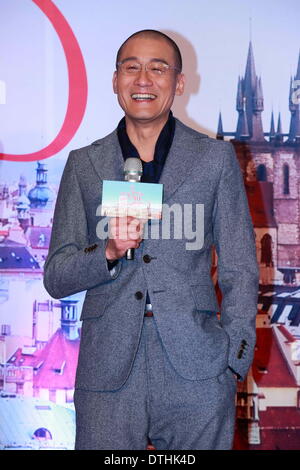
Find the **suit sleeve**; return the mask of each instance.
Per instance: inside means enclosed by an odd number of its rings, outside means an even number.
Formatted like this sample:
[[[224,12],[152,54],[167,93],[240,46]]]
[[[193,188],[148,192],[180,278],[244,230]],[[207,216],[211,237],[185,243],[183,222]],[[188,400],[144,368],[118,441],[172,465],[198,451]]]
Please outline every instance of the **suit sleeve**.
[[[110,282],[116,277],[121,266],[117,266],[116,273],[112,276],[108,268],[105,253],[106,240],[99,240],[89,248],[89,242],[88,229],[85,208],[76,172],[74,159],[76,152],[72,151],[69,156],[61,180],[55,208],[51,238],[48,256],[44,268],[44,285],[49,294],[54,298],[62,298],[91,288],[103,283]]]
[[[222,294],[221,317],[221,323],[230,338],[230,346],[228,362],[229,367],[239,376],[239,381],[244,379],[252,362],[256,338],[256,323],[259,271],[256,256],[255,235],[250,214],[242,175],[233,146],[229,143],[225,143],[223,166],[218,187],[214,209],[213,224],[213,236],[218,258],[218,281]]]

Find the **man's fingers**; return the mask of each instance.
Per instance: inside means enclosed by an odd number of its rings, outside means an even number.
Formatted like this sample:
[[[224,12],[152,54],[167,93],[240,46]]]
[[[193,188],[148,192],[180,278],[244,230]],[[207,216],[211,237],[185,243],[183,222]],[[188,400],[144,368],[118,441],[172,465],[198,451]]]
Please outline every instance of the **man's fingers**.
[[[142,238],[143,237],[144,229],[144,222],[140,219],[133,219],[128,225],[128,230],[129,238],[134,239]]]
[[[109,240],[109,241],[106,248],[106,258],[110,260],[113,260],[122,258],[126,254],[127,250],[132,248],[135,249],[139,248],[140,242],[140,240],[136,241],[132,241],[134,240],[124,242],[119,240]]]
[[[138,219],[131,217],[121,217],[117,218],[111,218],[109,225],[109,238],[124,240],[137,240],[143,237],[144,225],[146,221],[143,219]]]
[[[128,249],[135,249],[139,248],[141,240],[140,239],[138,240],[131,240],[124,242],[123,243],[121,247],[119,245],[118,250],[118,258],[124,257]]]

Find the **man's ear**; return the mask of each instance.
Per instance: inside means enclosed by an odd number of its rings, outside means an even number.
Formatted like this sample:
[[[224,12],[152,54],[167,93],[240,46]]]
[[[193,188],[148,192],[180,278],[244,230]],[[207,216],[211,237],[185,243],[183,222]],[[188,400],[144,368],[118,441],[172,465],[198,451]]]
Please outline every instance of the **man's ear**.
[[[181,73],[177,75],[176,80],[176,86],[175,95],[180,96],[184,93],[185,83],[185,75],[182,73]]]
[[[113,90],[116,95],[118,93],[117,82],[117,71],[115,71],[113,75],[112,84],[113,82]]]

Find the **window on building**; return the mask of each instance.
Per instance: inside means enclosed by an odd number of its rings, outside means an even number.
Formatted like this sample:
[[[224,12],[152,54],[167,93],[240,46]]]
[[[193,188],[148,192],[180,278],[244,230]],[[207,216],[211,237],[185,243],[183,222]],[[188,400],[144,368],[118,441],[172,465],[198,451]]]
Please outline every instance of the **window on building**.
[[[263,164],[259,164],[257,168],[257,180],[260,181],[267,181],[267,173],[266,166]]]
[[[261,258],[260,262],[264,264],[267,267],[273,266],[272,249],[272,237],[269,233],[265,233],[261,239]]]
[[[283,194],[288,194],[290,193],[289,186],[289,166],[286,162],[283,167]]]

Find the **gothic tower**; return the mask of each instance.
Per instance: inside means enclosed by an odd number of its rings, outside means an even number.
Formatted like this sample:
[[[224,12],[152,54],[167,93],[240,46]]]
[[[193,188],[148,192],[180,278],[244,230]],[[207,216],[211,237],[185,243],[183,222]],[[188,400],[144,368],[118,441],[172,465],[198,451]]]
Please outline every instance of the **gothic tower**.
[[[260,280],[261,284],[285,283],[290,284],[300,284],[300,180],[299,176],[300,164],[300,53],[298,60],[297,70],[289,85],[289,108],[291,115],[289,133],[283,132],[280,112],[278,115],[276,131],[274,115],[272,110],[269,133],[263,130],[261,114],[264,108],[264,104],[261,78],[256,75],[252,44],[250,41],[248,52],[245,73],[244,77],[238,77],[236,107],[238,114],[238,120],[236,130],[231,132],[224,132],[220,113],[218,124],[217,138],[222,140],[226,136],[230,137],[235,148],[243,175],[251,214],[256,235],[257,257],[260,264]]]
[[[236,131],[235,139],[239,141],[242,140],[248,140],[258,142],[262,142],[265,140],[263,131],[261,115],[264,108],[263,92],[262,89],[261,78],[256,75],[252,43],[250,41],[244,78],[239,77],[238,81],[237,98],[236,108],[239,114]]]

